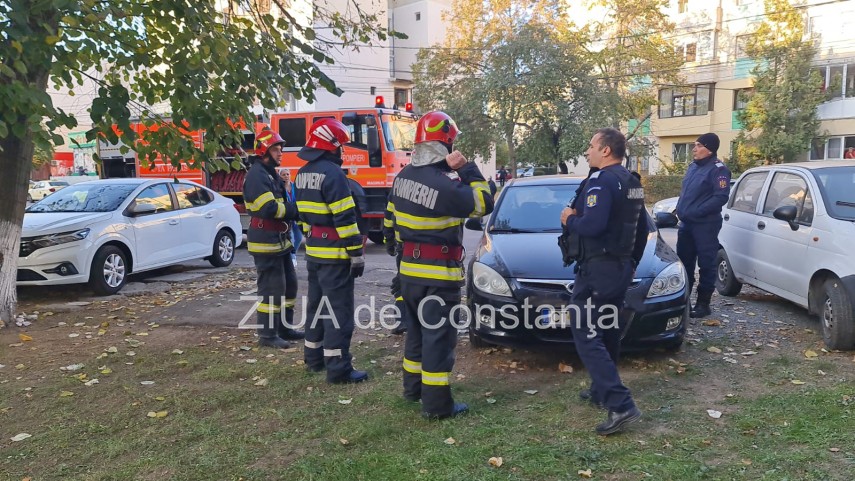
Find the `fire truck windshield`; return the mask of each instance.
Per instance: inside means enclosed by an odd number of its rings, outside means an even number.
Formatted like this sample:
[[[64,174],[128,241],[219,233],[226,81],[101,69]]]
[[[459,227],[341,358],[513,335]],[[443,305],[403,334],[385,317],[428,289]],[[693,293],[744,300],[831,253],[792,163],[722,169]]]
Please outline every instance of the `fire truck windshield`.
[[[389,151],[403,150],[404,151],[412,151],[414,143],[416,122],[412,117],[385,115],[382,118],[383,131],[387,149]]]

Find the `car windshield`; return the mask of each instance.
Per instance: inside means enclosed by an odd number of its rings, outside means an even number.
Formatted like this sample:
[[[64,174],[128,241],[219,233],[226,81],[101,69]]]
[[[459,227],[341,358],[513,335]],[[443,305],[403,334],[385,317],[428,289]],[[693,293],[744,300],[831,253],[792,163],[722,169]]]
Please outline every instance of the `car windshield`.
[[[108,212],[116,210],[138,185],[135,184],[89,183],[74,185],[61,189],[29,207],[26,212],[30,213],[55,212]]]
[[[842,220],[855,221],[855,167],[827,167],[829,168],[813,169],[812,173],[819,184],[826,209],[831,217]]]
[[[566,183],[558,185],[518,185],[507,187],[502,196],[500,204],[494,213],[490,232],[561,232],[560,215],[562,210],[574,196],[578,185],[578,181],[573,183]]]
[[[382,118],[383,131],[387,144],[387,149],[390,151],[400,150],[405,151],[413,151],[416,123],[412,117],[402,116],[384,115]]]

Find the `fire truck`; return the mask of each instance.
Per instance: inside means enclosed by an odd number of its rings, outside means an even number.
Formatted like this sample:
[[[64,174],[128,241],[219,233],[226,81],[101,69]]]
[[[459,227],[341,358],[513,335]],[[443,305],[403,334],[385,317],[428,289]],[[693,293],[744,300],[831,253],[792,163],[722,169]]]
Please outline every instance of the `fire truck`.
[[[293,178],[305,162],[296,155],[305,144],[310,126],[321,118],[336,118],[351,129],[351,141],[342,148],[343,167],[366,191],[367,209],[362,214],[368,221],[369,239],[376,243],[383,243],[382,228],[384,211],[395,176],[411,159],[417,119],[409,102],[404,110],[385,107],[383,96],[377,96],[374,108],[274,113],[270,115],[269,127],[280,134],[285,141],[280,168],[290,168]],[[145,168],[132,148],[125,154],[121,153],[122,144],[113,144],[101,139],[98,146],[102,178],[135,177],[179,178],[195,181],[235,201],[236,207],[242,214],[242,222],[247,228],[249,219],[245,212],[242,188],[248,165],[239,170],[210,172],[201,169],[194,169],[183,163],[180,170],[160,159]],[[253,151],[256,132],[267,124],[255,123],[254,130],[241,129],[244,135],[242,149],[249,154]],[[199,148],[202,143],[203,131],[187,132]],[[139,138],[144,138],[145,127],[136,121],[132,126]],[[225,153],[222,159],[231,162],[234,158]]]

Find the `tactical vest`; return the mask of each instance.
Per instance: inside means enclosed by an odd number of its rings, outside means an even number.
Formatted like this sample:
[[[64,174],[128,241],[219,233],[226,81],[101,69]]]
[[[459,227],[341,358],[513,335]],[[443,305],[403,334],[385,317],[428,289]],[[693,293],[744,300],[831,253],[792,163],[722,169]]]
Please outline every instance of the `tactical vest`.
[[[644,208],[644,196],[643,189],[639,180],[624,168],[619,168],[601,170],[600,176],[609,175],[616,176],[620,185],[619,194],[612,203],[607,230],[599,237],[582,237],[582,250],[583,260],[588,260],[599,256],[628,257],[632,255],[634,247],[639,218]]]

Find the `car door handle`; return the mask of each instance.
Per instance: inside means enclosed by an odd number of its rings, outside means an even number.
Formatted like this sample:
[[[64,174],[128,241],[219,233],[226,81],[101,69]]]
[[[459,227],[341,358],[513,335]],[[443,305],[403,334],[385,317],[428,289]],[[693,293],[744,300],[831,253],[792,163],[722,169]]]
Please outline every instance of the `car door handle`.
[[[173,219],[168,222],[169,225],[178,225],[179,223],[180,222],[176,219]]]
[[[730,217],[729,214],[724,214],[723,218],[725,222],[726,221],[729,221]]]
[[[204,215],[205,218],[209,219],[213,218],[214,215],[213,212],[209,212]]]
[[[757,225],[758,229],[762,230],[765,229],[766,225],[765,222],[761,221],[759,221]]]

